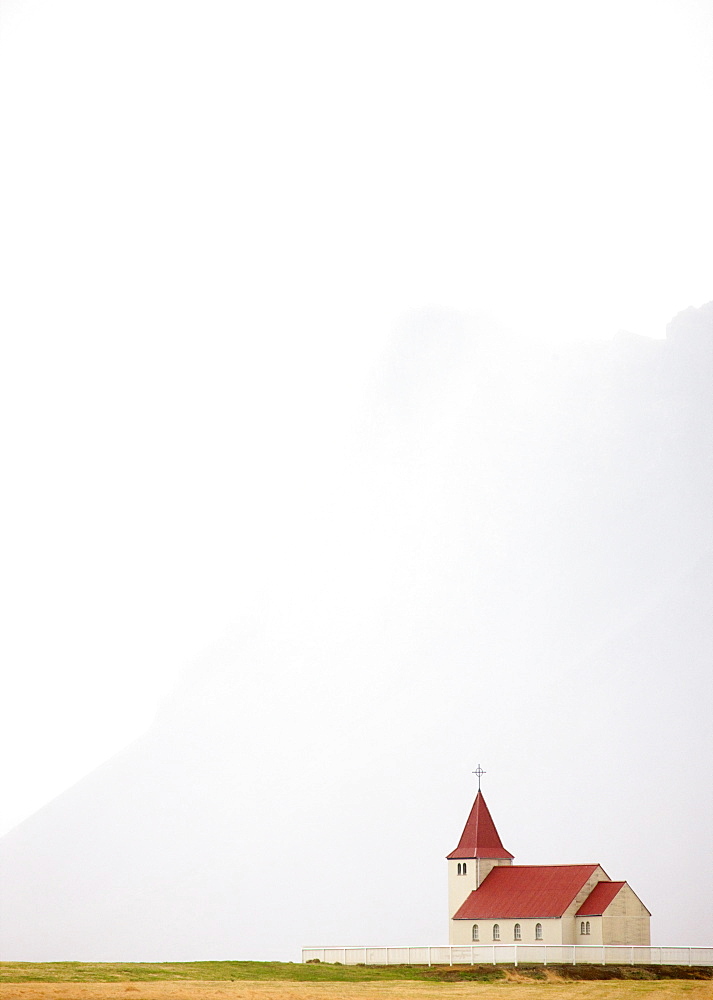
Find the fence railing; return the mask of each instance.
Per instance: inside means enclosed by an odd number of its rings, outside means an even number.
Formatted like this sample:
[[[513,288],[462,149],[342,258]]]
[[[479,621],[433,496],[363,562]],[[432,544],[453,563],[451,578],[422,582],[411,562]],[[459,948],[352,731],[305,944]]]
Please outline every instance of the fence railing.
[[[302,962],[315,961],[348,965],[428,965],[515,964],[523,963],[544,964],[605,964],[713,966],[713,947],[685,946],[573,945],[518,944],[498,945],[474,945],[458,946],[383,946],[307,947],[302,949]]]

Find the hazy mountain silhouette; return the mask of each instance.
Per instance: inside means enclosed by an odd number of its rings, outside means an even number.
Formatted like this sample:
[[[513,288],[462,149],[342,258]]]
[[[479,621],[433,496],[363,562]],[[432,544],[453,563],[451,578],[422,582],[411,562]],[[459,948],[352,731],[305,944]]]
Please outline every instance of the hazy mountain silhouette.
[[[0,942],[4,959],[108,959],[297,958],[300,944],[437,943],[447,939],[444,855],[454,847],[474,795],[468,774],[480,759],[489,773],[484,787],[496,824],[518,863],[600,862],[612,878],[625,878],[654,912],[653,939],[670,943],[709,943],[711,794],[705,766],[711,758],[713,426],[713,303],[678,314],[662,343],[623,334],[611,342],[553,348],[532,347],[459,315],[425,310],[406,318],[380,371],[365,415],[363,439],[329,496],[314,496],[315,519],[295,526],[302,543],[275,586],[280,598],[251,621],[241,621],[186,675],[147,735],[12,831],[0,843],[2,910]]]

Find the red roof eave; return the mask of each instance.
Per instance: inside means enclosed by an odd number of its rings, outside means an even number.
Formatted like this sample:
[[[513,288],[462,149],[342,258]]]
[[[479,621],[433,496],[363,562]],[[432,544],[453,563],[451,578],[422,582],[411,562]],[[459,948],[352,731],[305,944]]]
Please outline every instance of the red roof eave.
[[[475,849],[467,847],[458,847],[446,857],[448,860],[455,859],[478,859],[501,860],[514,859],[514,855],[511,854],[503,848],[499,850],[497,848],[477,847]]]

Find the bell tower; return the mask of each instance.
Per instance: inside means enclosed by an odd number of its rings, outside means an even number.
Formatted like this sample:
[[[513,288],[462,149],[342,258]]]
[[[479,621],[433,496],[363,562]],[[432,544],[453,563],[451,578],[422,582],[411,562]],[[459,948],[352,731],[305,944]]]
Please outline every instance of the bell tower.
[[[449,919],[453,916],[471,892],[477,889],[495,865],[512,865],[513,856],[504,848],[480,789],[480,778],[483,773],[479,765],[475,773],[478,777],[478,791],[457,847],[447,856],[448,864],[448,895]]]

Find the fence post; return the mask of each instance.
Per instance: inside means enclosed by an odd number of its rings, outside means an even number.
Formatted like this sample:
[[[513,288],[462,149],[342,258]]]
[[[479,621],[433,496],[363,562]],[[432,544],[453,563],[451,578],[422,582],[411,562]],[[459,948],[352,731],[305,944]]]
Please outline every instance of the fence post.
[[[630,960],[630,964],[634,966],[634,948],[632,945],[631,949]]]
[[[364,961],[365,967],[368,963],[368,951],[366,946],[364,949]]]
[[[688,965],[691,966],[692,964],[692,950],[690,946],[688,949]]]
[[[576,945],[572,945],[572,963],[574,967],[576,964]]]
[[[432,947],[428,946],[428,965],[430,968],[431,964],[431,948]]]
[[[543,948],[544,958],[543,963],[546,967],[547,963],[547,945],[543,943]]]
[[[514,946],[514,964],[516,968],[518,965],[518,946],[516,943]]]
[[[496,947],[494,944],[493,947],[493,965],[496,965],[496,953],[495,949]]]
[[[453,953],[453,948],[451,945],[449,948],[449,956],[450,964],[452,967],[453,963],[453,956],[452,951]]]
[[[386,954],[386,961],[385,963],[388,967],[389,963],[389,949],[387,946],[385,950]]]

